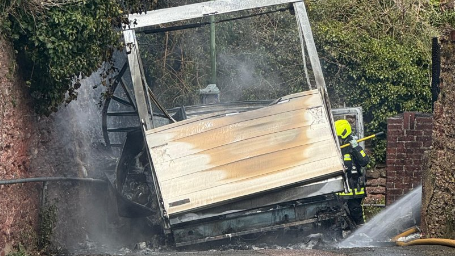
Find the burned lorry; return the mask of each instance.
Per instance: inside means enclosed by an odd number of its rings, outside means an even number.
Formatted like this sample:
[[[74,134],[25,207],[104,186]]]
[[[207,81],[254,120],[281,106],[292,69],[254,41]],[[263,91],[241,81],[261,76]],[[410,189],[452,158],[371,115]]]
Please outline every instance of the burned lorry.
[[[131,108],[131,111],[113,111],[105,104],[103,119],[104,134],[107,145],[120,147],[121,153],[115,175],[110,177],[118,198],[119,215],[129,217],[152,216],[172,239],[177,247],[263,232],[326,224],[340,227],[350,221],[335,193],[349,190],[334,125],[334,115],[353,115],[356,119],[357,136],[363,136],[361,109],[331,109],[320,64],[314,43],[304,3],[296,0],[234,1],[218,0],[208,2],[152,11],[128,16],[129,24],[123,31],[128,60],[116,80],[116,86],[123,89],[123,97],[114,95],[111,100]],[[220,103],[166,109],[162,107],[147,84],[142,66],[136,32],[161,24],[282,4],[292,9],[297,21],[304,61],[309,60],[316,88],[285,96],[272,101]],[[109,118],[120,116],[139,116],[136,127],[109,127]],[[127,132],[126,139],[117,144],[112,143],[111,133]],[[133,90],[128,90],[122,77],[128,68]]]

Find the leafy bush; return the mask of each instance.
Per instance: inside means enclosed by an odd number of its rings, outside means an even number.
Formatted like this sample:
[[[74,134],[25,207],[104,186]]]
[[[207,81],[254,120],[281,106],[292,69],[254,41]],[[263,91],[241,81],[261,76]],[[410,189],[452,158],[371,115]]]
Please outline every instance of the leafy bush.
[[[398,2],[390,0],[384,1],[344,0],[326,0],[314,2],[310,6],[310,16],[312,17],[315,36],[326,76],[328,89],[335,106],[362,106],[364,111],[364,118],[367,134],[386,130],[386,118],[393,116],[404,111],[414,111],[429,112],[431,108],[430,77],[431,57],[431,37],[437,35],[437,31],[430,24],[430,17],[433,12],[432,5],[422,6],[421,1],[407,0]],[[376,141],[374,158],[378,161],[385,161],[385,141]]]
[[[54,231],[57,219],[57,208],[55,204],[49,204],[51,205],[43,206],[39,214],[39,220],[40,218],[39,227],[39,235],[37,243],[38,243],[38,248],[42,250],[47,250],[51,245],[51,241]]]
[[[68,103],[76,98],[80,79],[90,75],[101,67],[103,63],[111,60],[113,50],[120,45],[119,34],[114,28],[114,26],[120,27],[120,12],[119,5],[114,1],[92,0],[48,1],[43,2],[35,0],[24,1],[18,0],[6,0],[1,7],[4,24],[3,29],[11,38],[18,53],[19,60],[24,77],[27,81],[32,96],[35,100],[36,112],[47,115],[56,110],[60,104],[64,102]]]
[[[375,217],[380,212],[385,208],[381,205],[385,205],[385,198],[383,198],[381,199],[376,200],[372,201],[369,205],[364,205],[362,206],[363,208],[364,217],[365,221],[368,221]]]
[[[8,256],[28,256],[28,254],[24,247],[20,244],[16,246],[14,251],[11,251],[11,252],[6,255]]]

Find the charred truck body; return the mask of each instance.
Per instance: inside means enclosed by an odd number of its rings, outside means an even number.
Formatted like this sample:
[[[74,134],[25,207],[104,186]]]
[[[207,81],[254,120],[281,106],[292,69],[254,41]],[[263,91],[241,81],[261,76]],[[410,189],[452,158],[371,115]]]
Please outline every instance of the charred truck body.
[[[166,233],[172,236],[176,246],[182,246],[261,232],[327,223],[340,226],[346,221],[346,214],[336,196],[337,192],[348,191],[343,164],[334,125],[333,115],[355,115],[358,136],[363,136],[361,113],[359,109],[331,110],[323,76],[313,39],[304,3],[296,0],[247,0],[237,1],[218,0],[127,16],[130,24],[123,30],[134,96],[128,97],[141,121],[141,129],[129,132],[122,146],[122,153],[117,166],[116,177],[110,177],[118,194],[119,212],[121,216],[156,216]],[[146,82],[135,33],[160,24],[275,5],[284,5],[292,8],[296,18],[303,52],[307,52],[315,82],[315,89],[281,97],[273,102],[240,102],[233,104],[215,104],[167,110],[161,107]],[[120,115],[111,112],[111,116]]]

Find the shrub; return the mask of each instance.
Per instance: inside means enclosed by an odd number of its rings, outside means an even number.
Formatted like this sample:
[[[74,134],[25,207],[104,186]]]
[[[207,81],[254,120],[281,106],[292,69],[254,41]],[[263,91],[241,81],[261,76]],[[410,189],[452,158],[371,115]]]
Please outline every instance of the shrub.
[[[31,95],[34,99],[36,112],[47,115],[56,110],[63,102],[68,103],[76,98],[80,79],[90,75],[105,63],[110,61],[114,49],[120,46],[119,33],[113,28],[120,26],[120,18],[121,12],[119,6],[115,1],[97,0],[76,0],[62,1],[56,0],[44,1],[31,0],[27,1],[17,0],[8,0],[0,6],[4,24],[2,28],[13,42],[16,50],[23,75],[30,90]],[[105,74],[110,70],[107,67]]]

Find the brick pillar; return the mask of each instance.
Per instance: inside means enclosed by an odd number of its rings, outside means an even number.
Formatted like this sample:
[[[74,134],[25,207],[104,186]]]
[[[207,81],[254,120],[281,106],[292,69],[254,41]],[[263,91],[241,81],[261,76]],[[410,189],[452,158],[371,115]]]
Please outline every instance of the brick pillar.
[[[386,186],[386,204],[390,205],[415,187],[421,184],[422,179],[423,161],[424,152],[430,149],[432,141],[431,137],[432,133],[432,115],[415,112],[406,112],[401,115],[392,118],[388,118],[387,123],[387,141],[386,164],[387,179]]]

